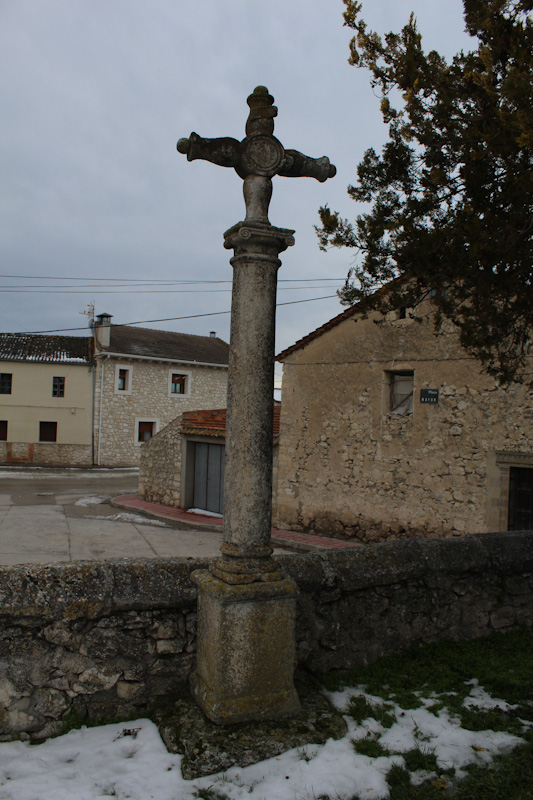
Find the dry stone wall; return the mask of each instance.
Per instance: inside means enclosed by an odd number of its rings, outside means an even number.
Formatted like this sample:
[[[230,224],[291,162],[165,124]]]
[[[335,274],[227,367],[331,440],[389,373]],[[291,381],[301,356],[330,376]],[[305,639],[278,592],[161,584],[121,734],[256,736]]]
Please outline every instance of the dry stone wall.
[[[62,718],[71,711],[97,719],[141,713],[144,705],[168,694],[192,669],[196,647],[196,589],[189,576],[193,570],[208,567],[208,560],[158,559],[133,562],[125,560],[0,568],[0,740],[31,737],[42,738],[61,729]],[[472,638],[533,625],[533,537],[529,532],[479,535],[432,541],[423,539],[370,545],[343,551],[277,556],[286,574],[295,580],[299,588],[296,632],[298,662],[312,670],[349,669],[418,642]]]

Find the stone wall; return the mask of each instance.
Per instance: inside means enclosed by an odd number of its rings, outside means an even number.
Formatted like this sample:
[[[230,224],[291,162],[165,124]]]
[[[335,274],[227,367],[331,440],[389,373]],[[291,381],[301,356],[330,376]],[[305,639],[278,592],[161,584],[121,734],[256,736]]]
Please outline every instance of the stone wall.
[[[367,542],[426,535],[448,536],[507,529],[509,470],[513,454],[522,466],[533,468],[533,390],[528,384],[500,387],[459,347],[455,333],[449,327],[436,337],[431,318],[419,324],[410,319],[394,320],[380,326],[373,321],[349,317],[284,358],[278,489],[278,526],[327,534],[342,534]],[[414,373],[413,413],[402,415],[390,411],[390,375],[402,371]],[[424,404],[419,400],[422,389],[439,390],[438,404]]]
[[[146,703],[164,695],[188,676],[194,662],[196,622],[196,590],[189,576],[194,569],[207,567],[208,560],[158,559],[135,562],[125,560],[0,568],[0,739],[43,737],[61,729],[61,718],[71,710],[99,719],[132,714]],[[298,663],[316,671],[352,668],[419,642],[437,641],[444,638],[468,639],[533,625],[533,535],[524,532],[468,536],[446,540],[414,540],[385,543],[342,551],[278,556],[286,573],[296,581],[300,589],[296,631]]]
[[[224,445],[225,441],[224,436],[214,438],[183,435],[180,430],[182,414],[152,438],[141,449],[138,495],[147,501],[171,506],[180,507],[183,500],[182,480],[186,477],[187,467],[183,460],[187,446],[203,441]],[[272,510],[273,520],[277,515],[278,447],[276,441],[273,448],[273,469]]]
[[[148,501],[176,507],[180,507],[181,477],[182,440],[180,428],[182,417],[181,413],[177,418],[157,434],[141,449],[138,495]]]
[[[32,464],[38,466],[92,466],[92,445],[48,443],[34,443],[0,442],[0,464]]]
[[[103,466],[135,466],[139,464],[142,445],[138,444],[136,427],[138,419],[156,422],[157,430],[161,430],[173,420],[187,410],[226,407],[228,368],[174,364],[170,362],[113,358],[107,359],[98,358],[95,382],[95,403],[94,426],[95,461]],[[190,392],[184,396],[169,393],[169,375],[170,371],[190,373]],[[116,371],[117,367],[131,367],[131,392],[120,393],[115,391],[116,381]],[[102,411],[100,414],[100,399],[103,395]],[[102,383],[102,369],[105,376]]]

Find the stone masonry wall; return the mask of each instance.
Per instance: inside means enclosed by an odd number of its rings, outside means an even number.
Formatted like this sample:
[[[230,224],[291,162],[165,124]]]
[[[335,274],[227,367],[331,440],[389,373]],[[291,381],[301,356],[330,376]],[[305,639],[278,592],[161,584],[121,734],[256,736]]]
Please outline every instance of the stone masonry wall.
[[[94,425],[95,459],[103,466],[137,466],[140,462],[140,453],[142,446],[137,443],[136,420],[157,420],[159,431],[186,410],[226,407],[228,368],[176,364],[165,362],[112,358],[108,360],[98,359],[95,383],[95,408]],[[170,371],[190,373],[190,396],[169,395],[169,375]],[[132,367],[131,377],[132,393],[115,393],[115,379],[117,365],[121,367]],[[102,368],[104,372],[102,413],[100,416],[100,401]]]
[[[193,665],[196,642],[196,589],[189,576],[194,569],[207,568],[208,560],[158,559],[133,562],[125,560],[0,568],[0,740],[31,737],[42,738],[61,729],[61,720],[70,710],[99,719],[135,714],[144,704],[170,692],[177,682],[186,679]],[[533,625],[533,536],[528,532],[468,536],[445,540],[413,540],[372,545],[343,551],[278,556],[284,570],[299,586],[296,634],[298,663],[312,670],[348,669],[371,662],[381,655],[398,651],[412,644],[449,638],[461,640]]]
[[[184,438],[180,431],[181,415],[152,438],[141,450],[138,492],[139,496],[148,501],[176,507],[180,507],[182,497],[181,482],[185,472],[185,467],[182,463]],[[277,515],[277,504],[278,490],[277,486],[278,466],[278,447],[276,441],[273,448],[272,503],[272,515],[274,520]],[[214,440],[221,445],[225,444],[225,436]],[[202,441],[201,436],[195,436],[193,441]]]
[[[32,464],[40,466],[92,466],[92,445],[47,443],[34,443],[0,442],[0,464]]]
[[[449,329],[437,338],[433,332],[431,319],[420,325],[408,319],[380,327],[372,321],[349,318],[287,358],[284,363],[279,462],[278,526],[327,534],[342,534],[367,542],[426,535],[447,536],[506,529],[507,496],[501,475],[489,473],[500,452],[523,454],[533,467],[533,389],[526,384],[501,387],[458,347],[455,335]],[[390,372],[411,370],[414,374],[413,413],[404,416],[390,412]],[[438,389],[439,400],[436,405],[420,403],[421,389]]]
[[[180,503],[181,477],[182,438],[180,428],[182,413],[177,418],[156,435],[142,448],[139,475],[139,481],[138,492],[139,496],[150,502],[179,507]]]

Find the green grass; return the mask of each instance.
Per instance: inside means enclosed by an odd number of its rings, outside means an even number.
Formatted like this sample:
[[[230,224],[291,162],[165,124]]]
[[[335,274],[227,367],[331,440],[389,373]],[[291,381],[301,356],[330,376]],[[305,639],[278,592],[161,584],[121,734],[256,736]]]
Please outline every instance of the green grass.
[[[356,740],[352,742],[354,750],[357,754],[364,755],[373,758],[390,755],[389,750],[381,745],[376,739],[368,735],[364,739]]]
[[[505,731],[522,737],[526,742],[509,753],[495,757],[491,765],[471,765],[465,778],[458,781],[453,770],[440,769],[431,748],[421,741],[417,748],[402,754],[404,765],[393,765],[387,775],[391,800],[433,800],[437,798],[453,798],[457,800],[533,800],[533,727],[528,730],[524,727],[523,720],[533,721],[533,630],[524,630],[509,634],[497,634],[471,642],[456,642],[448,641],[411,648],[405,652],[381,658],[370,666],[344,673],[332,673],[322,676],[326,688],[333,691],[346,687],[363,687],[367,694],[381,698],[383,702],[370,702],[363,696],[352,696],[347,711],[359,725],[370,717],[388,728],[394,720],[392,706],[399,705],[404,711],[422,706],[420,698],[435,698],[435,703],[427,710],[438,715],[445,707],[450,716],[458,717],[461,727],[473,731],[492,730]],[[462,701],[471,693],[473,677],[493,697],[517,706],[513,710],[465,708]],[[388,754],[380,744],[378,735],[374,734],[354,743],[355,752],[375,757]],[[428,778],[418,786],[411,785],[410,773],[420,771],[428,772]]]

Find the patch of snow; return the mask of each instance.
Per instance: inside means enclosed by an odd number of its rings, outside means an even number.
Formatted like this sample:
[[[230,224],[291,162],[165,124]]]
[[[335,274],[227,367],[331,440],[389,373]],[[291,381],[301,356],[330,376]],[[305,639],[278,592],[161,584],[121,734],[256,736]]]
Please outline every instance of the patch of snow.
[[[186,513],[196,514],[215,517],[219,518],[223,518],[223,515],[218,513],[202,509],[196,508],[189,508]]]
[[[518,707],[516,705],[512,705],[501,699],[492,698],[479,683],[476,678],[465,683],[473,685],[473,687],[468,696],[464,700],[462,705],[466,708],[474,708],[486,710],[498,709],[505,712]]]
[[[427,752],[434,752],[441,770],[454,765],[458,778],[469,763],[489,764],[496,754],[510,750],[522,742],[518,737],[488,730],[476,732],[460,729],[459,720],[442,708],[436,717],[425,708],[403,709],[397,705],[392,708],[397,720],[389,730],[370,718],[358,726],[348,717],[348,735],[337,741],[330,739],[323,745],[311,744],[244,768],[236,766],[224,772],[189,781],[182,778],[180,767],[182,756],[168,753],[154,724],[147,719],[78,730],[36,746],[21,742],[0,743],[0,800],[100,800],[110,796],[135,800],[194,800],[202,790],[211,789],[228,800],[264,800],[269,797],[278,800],[312,800],[322,794],[333,796],[339,800],[351,800],[355,795],[366,800],[383,800],[390,796],[385,777],[393,764],[404,765],[403,753],[417,746]],[[369,732],[392,751],[391,755],[373,758],[355,753],[352,741],[365,737]],[[342,692],[328,693],[340,708],[346,708],[351,696],[361,696],[361,689],[347,689]],[[412,773],[413,784],[428,778],[428,773]],[[370,702],[383,703],[383,699],[365,695]]]
[[[162,527],[169,527],[165,522],[126,512],[121,512],[111,516],[97,515],[91,516],[90,519],[95,519],[127,522],[135,524],[147,524]]]
[[[80,506],[85,507],[87,506],[100,504],[105,502],[109,499],[106,497],[85,497],[78,499],[75,503],[76,506]]]

